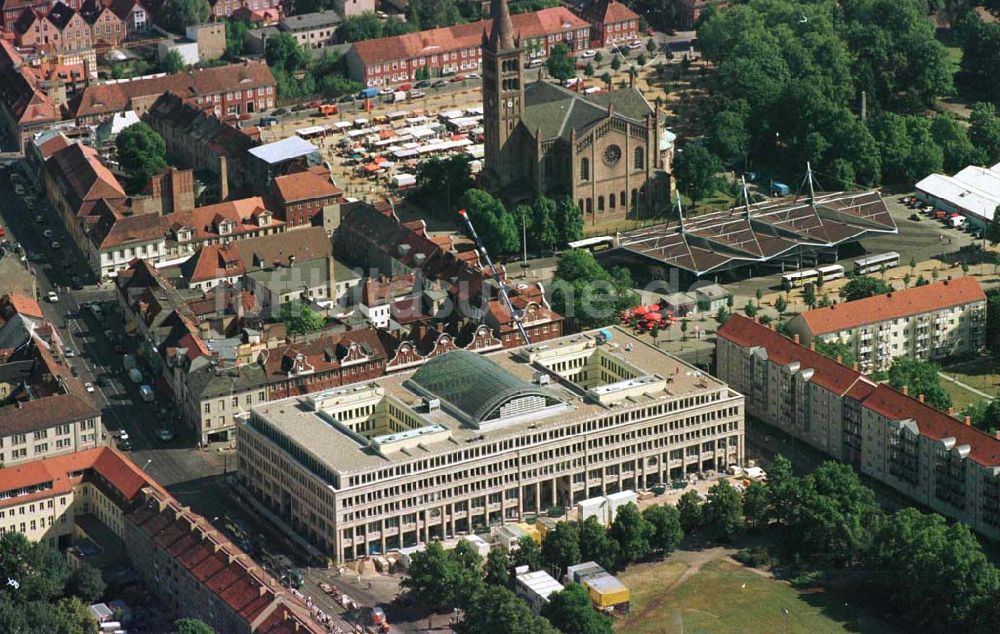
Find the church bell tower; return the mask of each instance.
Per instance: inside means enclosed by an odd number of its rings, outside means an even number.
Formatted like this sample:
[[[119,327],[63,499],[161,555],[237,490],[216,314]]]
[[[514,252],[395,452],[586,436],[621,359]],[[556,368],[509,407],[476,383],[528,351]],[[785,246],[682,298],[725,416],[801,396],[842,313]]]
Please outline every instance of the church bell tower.
[[[510,156],[507,141],[522,115],[524,101],[523,56],[519,38],[515,38],[507,0],[493,0],[490,5],[492,21],[491,32],[487,35],[484,31],[482,49],[482,83],[484,118],[485,156],[484,184],[488,189],[499,190],[512,181],[517,170],[511,162],[517,158]]]

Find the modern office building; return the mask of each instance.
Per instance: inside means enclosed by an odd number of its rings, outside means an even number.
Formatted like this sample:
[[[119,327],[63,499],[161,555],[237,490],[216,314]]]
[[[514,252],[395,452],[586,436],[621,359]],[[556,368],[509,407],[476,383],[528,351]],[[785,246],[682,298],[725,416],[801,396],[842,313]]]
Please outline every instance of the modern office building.
[[[629,489],[639,490],[694,472],[723,469],[743,461],[743,397],[721,382],[615,327],[486,355],[456,350],[430,359],[417,370],[255,407],[237,428],[239,476],[246,486],[297,530],[340,561],[391,550],[521,519],[558,505],[569,506],[581,500]]]
[[[970,419],[958,420],[951,409],[945,413],[924,402],[923,395],[914,396],[874,382],[860,373],[745,317],[734,315],[718,331],[716,370],[718,377],[746,395],[746,413],[802,440],[833,457],[853,464],[861,473],[891,487],[914,500],[946,516],[965,523],[992,539],[1000,538],[1000,439],[972,427]]]
[[[896,357],[914,357],[931,360],[977,351],[985,345],[986,296],[975,277],[965,276],[919,287],[915,287],[807,311],[788,321],[789,331],[799,335],[803,343],[808,344],[815,340],[845,343],[851,348],[864,372],[887,369]]]

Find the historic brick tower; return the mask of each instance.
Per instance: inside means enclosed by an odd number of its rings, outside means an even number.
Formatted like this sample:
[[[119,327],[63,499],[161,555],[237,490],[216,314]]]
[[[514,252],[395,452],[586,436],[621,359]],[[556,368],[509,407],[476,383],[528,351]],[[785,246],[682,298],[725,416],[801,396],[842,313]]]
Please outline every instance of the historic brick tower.
[[[484,186],[492,190],[500,190],[516,178],[517,171],[516,166],[517,157],[509,156],[508,139],[522,116],[524,104],[523,56],[519,38],[515,38],[507,0],[494,0],[491,4],[492,27],[488,36],[484,31],[482,50],[482,82],[484,117],[485,153]]]

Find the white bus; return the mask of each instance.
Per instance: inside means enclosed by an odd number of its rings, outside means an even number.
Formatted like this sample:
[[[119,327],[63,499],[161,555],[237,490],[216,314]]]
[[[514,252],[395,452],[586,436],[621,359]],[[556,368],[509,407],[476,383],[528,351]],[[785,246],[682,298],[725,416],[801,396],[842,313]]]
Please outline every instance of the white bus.
[[[845,268],[841,265],[833,264],[822,266],[817,268],[818,273],[821,275],[824,282],[842,278],[845,276]]]
[[[805,269],[788,273],[782,275],[782,284],[783,286],[787,285],[793,288],[800,286],[808,282],[816,281],[820,273],[815,269]]]
[[[854,272],[858,275],[864,275],[871,272],[878,272],[885,268],[891,268],[899,265],[900,255],[896,252],[888,252],[881,254],[858,259],[854,261]]]

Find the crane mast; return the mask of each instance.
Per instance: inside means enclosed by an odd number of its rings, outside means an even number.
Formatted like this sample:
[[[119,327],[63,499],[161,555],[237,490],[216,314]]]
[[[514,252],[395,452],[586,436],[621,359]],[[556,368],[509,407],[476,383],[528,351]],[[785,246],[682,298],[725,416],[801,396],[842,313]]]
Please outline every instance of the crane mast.
[[[477,247],[485,259],[490,268],[491,274],[498,285],[500,294],[507,308],[510,312],[516,326],[525,344],[530,344],[530,341],[521,321],[520,315],[514,308],[510,299],[505,285],[502,281],[496,267],[493,263],[483,243],[477,233],[466,210],[461,208],[458,213],[462,216],[475,242]]]

